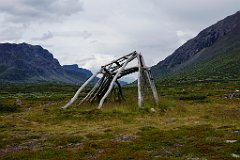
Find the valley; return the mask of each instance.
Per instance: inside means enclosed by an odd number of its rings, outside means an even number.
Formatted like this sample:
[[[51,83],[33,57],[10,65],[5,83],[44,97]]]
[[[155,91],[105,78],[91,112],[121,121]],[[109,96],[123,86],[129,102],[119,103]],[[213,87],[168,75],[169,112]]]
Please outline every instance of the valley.
[[[6,3],[6,10],[13,8],[10,12],[3,12],[0,21],[12,18],[11,25],[3,25],[7,30],[0,30],[3,34],[0,45],[0,159],[53,159],[110,160],[137,159],[210,160],[217,160],[221,159],[234,160],[240,158],[240,34],[240,10],[233,14],[202,30],[194,37],[190,39],[161,61],[154,66],[153,62],[171,49],[172,43],[177,43],[189,36],[188,30],[181,31],[188,28],[191,34],[197,19],[199,26],[204,26],[199,17],[209,18],[215,15],[200,16],[196,18],[195,8],[202,8],[196,5],[190,14],[184,12],[189,9],[183,9],[186,19],[195,19],[181,28],[182,19],[177,21],[166,12],[165,22],[158,14],[159,9],[152,5],[154,9],[148,12],[145,5],[141,5],[144,12],[135,15],[154,14],[156,19],[146,16],[148,25],[143,24],[141,18],[125,21],[125,16],[115,17],[121,13],[125,13],[120,10],[112,14],[113,18],[104,19],[101,15],[95,14],[97,4],[92,7],[94,11],[82,22],[92,21],[87,25],[75,24],[77,15],[60,23],[61,18],[71,15],[64,6],[68,6],[65,1],[56,0],[53,4],[43,1],[37,3],[31,2]],[[130,58],[125,56],[101,68],[101,77],[96,77],[80,94],[80,98],[67,109],[62,109],[86,80],[93,75],[89,69],[100,69],[101,63],[105,64],[119,56],[122,50],[132,50],[139,49],[145,51],[146,61],[150,62],[152,77],[140,54],[134,53]],[[146,82],[146,77],[138,75],[140,88],[138,93],[137,81],[133,81],[133,77],[124,79],[133,82],[127,85],[123,80],[116,83],[115,79],[139,70],[145,70],[151,82],[155,81],[158,94],[155,94],[155,100],[159,99],[159,105],[155,104],[150,89]],[[77,63],[82,65],[74,64],[62,65],[48,50],[39,45],[34,45],[23,42],[15,43],[24,40],[24,36],[30,43],[37,42],[56,51],[61,61]],[[37,15],[43,11],[39,23],[29,25],[24,21],[32,18],[26,16],[29,12],[34,17],[33,24],[37,19]],[[89,100],[79,105],[80,100],[87,95],[93,85],[102,77],[96,88],[89,95]],[[114,83],[118,84],[119,90],[123,84],[123,101],[121,92],[110,93],[110,86],[114,87]],[[138,57],[138,66],[130,68],[124,68],[131,59]],[[125,22],[134,22],[133,24],[141,27],[132,29],[124,27]],[[101,109],[97,109],[99,97],[106,99]],[[141,104],[141,89],[145,99],[143,107],[138,107],[138,99]],[[22,16],[13,17],[17,13],[23,13],[24,24],[16,20]],[[45,10],[56,9],[55,5],[59,7],[56,14],[45,13]],[[39,26],[48,15],[52,21],[44,23],[45,27]],[[88,15],[82,7],[80,16]],[[15,11],[21,3],[25,4],[22,9]],[[34,6],[40,5],[39,12],[35,12]],[[107,20],[114,20],[110,23],[112,27],[107,27]],[[70,5],[77,4],[81,6],[79,1],[75,0]],[[140,9],[141,4],[136,4],[133,9]],[[56,23],[52,18],[61,15]],[[19,27],[11,29],[15,21]],[[32,34],[39,29],[44,29],[37,34]],[[93,30],[92,32],[84,29],[86,27]],[[95,23],[104,22],[104,26]],[[107,97],[103,97],[107,93],[111,94]],[[158,25],[159,19],[163,20]],[[25,13],[24,9],[30,9]],[[108,11],[106,17],[110,17]],[[7,32],[9,29],[15,32]],[[78,17],[79,22],[83,19]],[[120,23],[114,19],[119,19]],[[61,24],[69,23],[65,26]],[[12,37],[12,41],[7,40]],[[53,28],[54,24],[58,26]]]
[[[60,108],[72,97],[78,86],[61,84],[43,84],[1,85],[0,96],[0,107],[1,111],[0,120],[0,155],[1,159],[192,159],[196,158],[201,159],[235,159],[235,156],[240,156],[240,123],[239,119],[240,109],[239,103],[240,97],[228,98],[229,94],[240,88],[240,81],[236,80],[226,81],[227,80],[207,81],[196,82],[186,81],[180,83],[177,81],[157,85],[160,102],[160,106],[153,106],[152,96],[145,94],[146,102],[143,109],[137,106],[137,87],[124,86],[123,90],[125,97],[125,101],[120,103],[114,101],[111,95],[101,110],[96,109],[98,104],[84,104],[80,106],[76,106],[77,103],[65,110]],[[155,107],[156,112],[151,112],[150,107]],[[81,98],[86,93],[82,93]]]

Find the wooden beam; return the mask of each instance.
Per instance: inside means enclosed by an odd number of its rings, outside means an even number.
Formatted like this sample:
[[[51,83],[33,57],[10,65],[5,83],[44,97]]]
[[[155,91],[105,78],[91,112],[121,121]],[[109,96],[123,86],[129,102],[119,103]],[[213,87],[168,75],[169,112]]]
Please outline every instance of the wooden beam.
[[[156,105],[157,104],[158,105],[159,104],[159,100],[156,88],[153,77],[152,77],[150,69],[147,67],[146,66],[144,60],[142,56],[140,56],[140,58],[144,67],[145,72],[147,76],[150,86],[152,90]]]
[[[86,97],[82,99],[78,105],[80,105],[86,100],[90,97],[92,96],[92,95],[97,89],[101,84],[104,78],[103,76],[95,85],[91,91],[85,96]]]
[[[142,88],[142,71],[143,73],[142,68],[142,66],[141,61],[139,53],[137,56],[138,64],[138,105],[139,107],[143,107],[144,102]]]
[[[122,72],[118,77],[118,79],[126,75],[131,74],[138,71],[140,69],[137,67],[130,67],[132,68],[128,68],[122,71]]]
[[[94,79],[102,70],[101,68],[100,71],[97,72],[90,77],[78,90],[75,94],[73,98],[63,107],[61,108],[66,109],[67,108],[75,102],[79,95],[82,90],[86,87],[88,83]]]
[[[115,60],[101,67],[105,67],[111,65],[112,63],[115,63],[117,61],[121,60],[121,59],[126,59],[127,57],[132,56],[132,55],[137,53],[136,51],[133,52],[128,54],[128,55],[125,55],[125,56],[118,58],[117,60]],[[126,58],[125,57],[126,57]]]
[[[90,97],[89,101],[91,102],[96,98],[106,85],[108,83],[109,79],[108,77],[104,77],[104,79],[101,83],[99,87],[97,89],[95,93]]]

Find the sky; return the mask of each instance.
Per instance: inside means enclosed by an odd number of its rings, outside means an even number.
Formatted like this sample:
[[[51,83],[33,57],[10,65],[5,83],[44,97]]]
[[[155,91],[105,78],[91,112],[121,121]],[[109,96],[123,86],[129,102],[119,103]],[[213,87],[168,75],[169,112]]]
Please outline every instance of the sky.
[[[39,45],[49,50],[59,61],[61,65],[68,64],[77,64],[81,67],[89,69],[94,73],[100,66],[126,54],[136,51],[142,53],[148,66],[154,65],[165,58],[185,42],[198,34],[203,29],[232,14],[240,10],[240,0],[141,0],[0,0],[0,42],[7,42],[20,43],[25,42],[30,44]]]

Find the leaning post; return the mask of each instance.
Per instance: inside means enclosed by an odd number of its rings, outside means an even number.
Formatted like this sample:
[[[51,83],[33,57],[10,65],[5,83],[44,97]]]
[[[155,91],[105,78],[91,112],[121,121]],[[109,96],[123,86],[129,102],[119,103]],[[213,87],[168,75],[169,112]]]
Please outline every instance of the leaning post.
[[[94,79],[102,70],[101,68],[101,70],[97,72],[90,77],[78,90],[75,94],[73,98],[63,107],[61,108],[66,109],[67,108],[75,102],[79,95],[82,90],[86,87],[89,82],[90,84],[90,81]]]

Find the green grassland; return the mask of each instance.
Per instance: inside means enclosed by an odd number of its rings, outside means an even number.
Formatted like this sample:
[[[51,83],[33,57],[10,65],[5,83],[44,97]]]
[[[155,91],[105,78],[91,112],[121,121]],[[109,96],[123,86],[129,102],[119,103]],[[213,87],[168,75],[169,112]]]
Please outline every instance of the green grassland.
[[[212,80],[190,82],[182,80],[180,81],[168,81],[162,82],[157,86],[160,102],[158,106],[154,105],[152,95],[145,90],[145,98],[146,100],[144,108],[138,108],[137,103],[137,88],[129,86],[122,88],[125,98],[125,102],[115,102],[112,94],[101,110],[96,109],[97,104],[85,104],[77,107],[77,103],[68,109],[62,111],[61,107],[72,97],[78,87],[69,85],[57,84],[22,84],[20,85],[0,84],[0,159],[94,159],[183,159],[194,160],[217,159],[237,159],[240,154],[240,96],[232,99],[226,98],[230,93],[240,88],[240,80]],[[156,112],[151,112],[151,107],[155,107]],[[80,97],[84,96],[87,93],[82,93]]]

